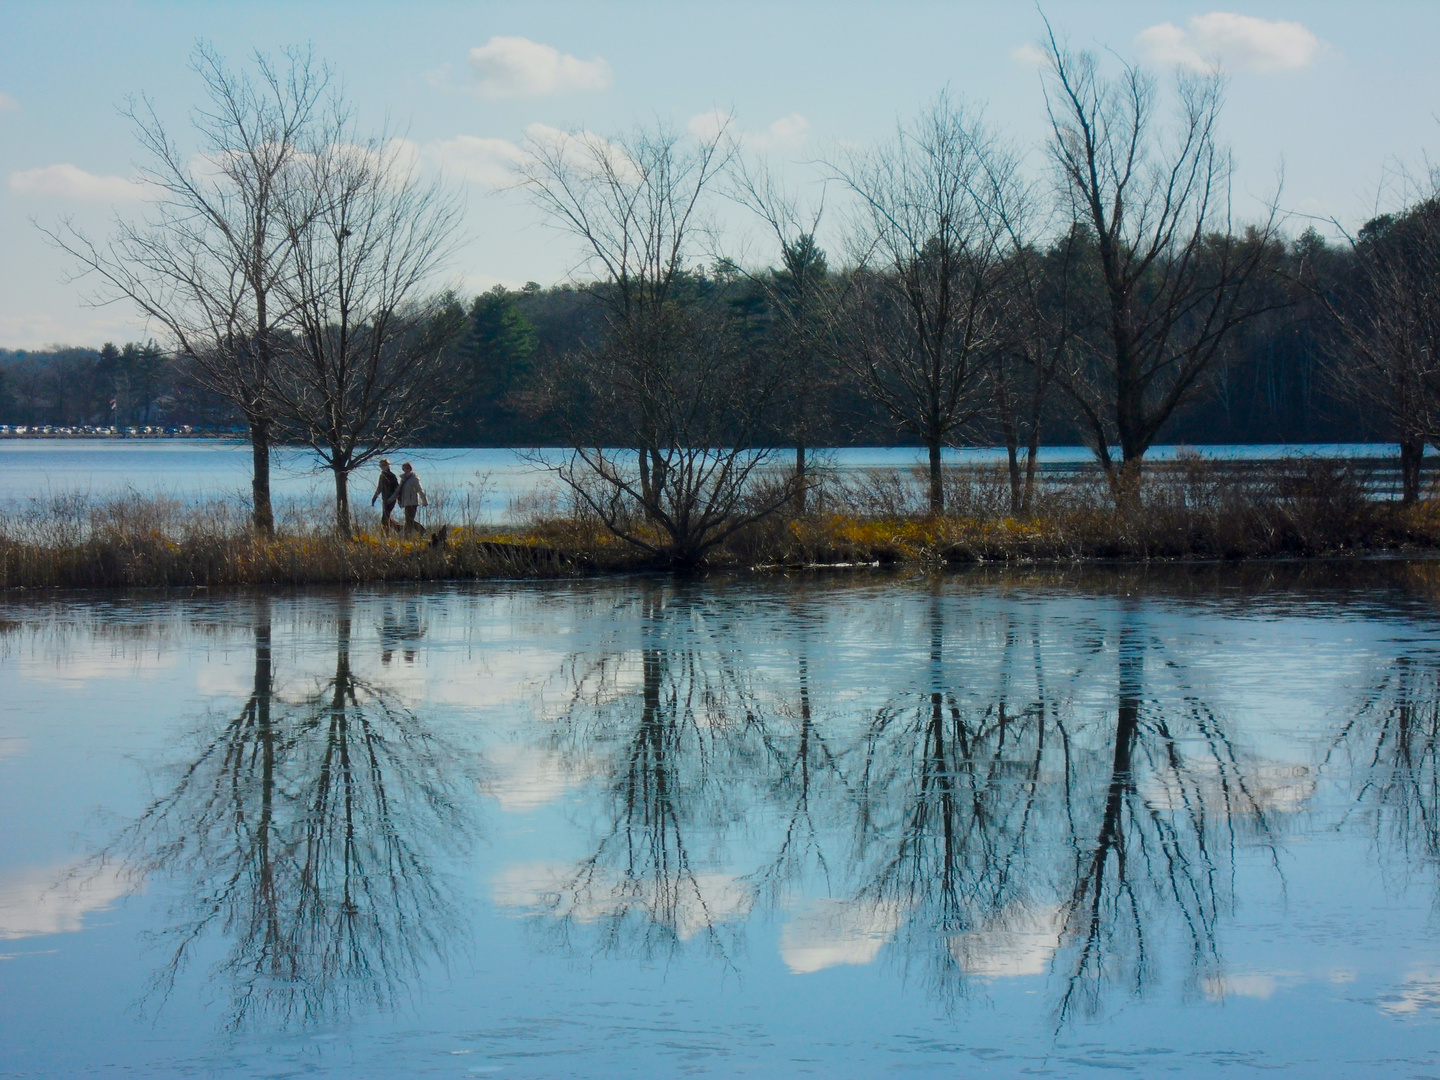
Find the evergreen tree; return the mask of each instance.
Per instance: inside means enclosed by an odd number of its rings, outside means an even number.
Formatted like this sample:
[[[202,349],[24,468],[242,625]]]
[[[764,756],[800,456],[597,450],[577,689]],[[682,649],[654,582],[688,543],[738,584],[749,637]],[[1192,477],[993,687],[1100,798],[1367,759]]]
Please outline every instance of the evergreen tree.
[[[469,328],[459,356],[463,388],[453,433],[460,441],[473,444],[514,444],[528,442],[522,422],[523,396],[531,377],[538,340],[536,331],[517,304],[516,294],[498,285],[475,299],[468,314]]]

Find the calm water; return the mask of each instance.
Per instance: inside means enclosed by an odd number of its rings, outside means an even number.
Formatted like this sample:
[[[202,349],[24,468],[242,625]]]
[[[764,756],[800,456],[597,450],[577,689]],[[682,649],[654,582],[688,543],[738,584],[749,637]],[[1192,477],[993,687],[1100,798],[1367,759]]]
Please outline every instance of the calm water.
[[[651,579],[252,596],[0,602],[0,1075],[61,1077],[1054,1076],[1426,1077],[1440,1073],[1440,636],[1433,566],[1337,567],[680,583]]]
[[[8,439],[0,439],[0,510],[22,506],[27,499],[75,492],[99,498],[115,497],[129,491],[194,500],[249,497],[251,460],[248,444],[235,441],[200,439]],[[393,461],[413,460],[429,492],[454,508],[467,499],[476,515],[498,521],[513,513],[516,503],[557,488],[550,474],[518,452],[506,449],[420,449],[392,454]],[[274,498],[307,505],[333,498],[333,481],[315,471],[313,456],[292,448],[279,448],[272,455]],[[1399,450],[1392,444],[1334,444],[1298,446],[1233,446],[1197,448],[1204,455],[1229,460],[1252,460],[1311,454],[1371,460],[1395,458]],[[907,468],[924,462],[924,451],[916,448],[848,448],[821,452],[821,466],[842,471],[872,468]],[[1046,447],[1039,457],[1043,469],[1069,471],[1093,461],[1084,447]],[[1004,450],[974,448],[946,451],[947,462],[976,464],[1004,462]],[[362,508],[373,490],[376,468],[357,471],[352,480],[351,501]],[[1160,462],[1176,455],[1178,447],[1155,447],[1149,458]]]

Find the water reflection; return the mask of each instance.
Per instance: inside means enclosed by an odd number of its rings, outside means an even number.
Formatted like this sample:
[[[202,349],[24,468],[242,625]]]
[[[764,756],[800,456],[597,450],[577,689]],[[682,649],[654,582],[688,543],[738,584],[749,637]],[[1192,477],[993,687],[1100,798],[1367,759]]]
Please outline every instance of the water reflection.
[[[3,641],[11,684],[109,687],[132,710],[117,728],[163,732],[171,771],[137,751],[159,796],[95,860],[86,901],[49,885],[71,860],[54,845],[0,867],[1,936],[77,935],[142,920],[159,946],[155,1014],[175,1024],[185,987],[207,984],[228,1026],[263,1031],[357,1019],[349,1033],[426,1030],[497,1048],[527,1062],[540,1029],[574,1049],[614,1036],[628,1048],[650,1047],[676,1001],[718,1018],[690,1025],[707,1039],[775,1003],[799,1003],[754,1027],[768,1039],[829,1037],[806,1008],[868,1031],[875,1046],[908,1023],[945,1047],[987,1025],[1041,1063],[1051,1047],[1090,1038],[1108,1016],[1104,1040],[1167,1046],[1221,1030],[1219,1002],[1276,1017],[1422,1018],[1435,1012],[1440,972],[1423,925],[1395,895],[1414,880],[1431,901],[1440,860],[1440,658],[1433,629],[1404,604],[1355,615],[1346,598],[1312,617],[1288,591],[1259,619],[1240,601],[1145,595],[1128,584],[1090,593],[943,580],[873,585],[627,582],[196,602],[27,622]],[[149,688],[159,685],[233,695],[234,707],[202,719]],[[7,732],[42,750],[48,729],[1,718]],[[1382,908],[1403,925],[1351,929]],[[830,1065],[849,1063],[849,1045],[819,1055]],[[864,1073],[881,1074],[895,1059],[870,1056]],[[473,937],[478,964],[453,963]],[[149,893],[120,901],[143,878]]]
[[[1180,926],[1192,985],[1222,969],[1216,922],[1231,901],[1226,870],[1240,839],[1269,843],[1271,813],[1255,792],[1260,763],[1245,753],[1178,657],[1151,640],[1138,608],[1122,604],[1107,624],[1086,627],[1052,673],[1041,613],[1020,608],[977,616],[934,592],[925,605],[924,649],[909,668],[912,683],[858,716],[836,702],[817,711],[811,684],[811,639],[803,603],[792,615],[793,674],[757,666],[755,653],[704,602],[656,587],[640,601],[638,648],[567,660],[568,696],[550,747],[602,780],[603,820],[589,855],[574,864],[510,868],[496,899],[545,919],[554,938],[568,947],[644,958],[698,944],[728,962],[756,909],[784,914],[781,957],[798,974],[886,957],[923,981],[935,998],[957,1002],[975,982],[1055,971],[1057,1015],[1100,1010],[1110,988],[1142,992],[1160,953],[1150,944],[1159,927]],[[1113,671],[1109,705],[1093,701],[1106,669]],[[1147,678],[1166,684],[1147,694]]]
[[[405,664],[413,664],[416,657],[416,647],[427,631],[420,614],[420,603],[414,599],[407,599],[401,606],[389,600],[384,603],[381,623],[377,630],[381,646],[381,663],[388,666],[391,662],[396,647],[402,648]],[[403,607],[403,614],[397,614],[397,608]]]
[[[1251,793],[1253,764],[1240,755],[1223,719],[1198,696],[1178,659],[1157,655],[1159,643],[1148,643],[1131,606],[1125,605],[1118,630],[1116,702],[1111,761],[1098,812],[1091,810],[1092,840],[1074,839],[1073,886],[1062,907],[1067,981],[1058,1006],[1062,1018],[1078,1005],[1091,1013],[1098,1011],[1106,983],[1125,983],[1135,994],[1144,990],[1157,951],[1149,945],[1153,927],[1167,914],[1177,915],[1188,950],[1192,984],[1224,967],[1216,942],[1216,920],[1229,903],[1227,866],[1233,859],[1238,830],[1245,828],[1264,837],[1270,828],[1265,810]],[[1175,678],[1177,685],[1168,695],[1146,694],[1146,676],[1157,669]]]
[[[1405,652],[1380,668],[1373,682],[1360,697],[1333,740],[1330,750],[1330,761],[1343,760],[1353,784],[1355,807],[1366,814],[1379,849],[1402,868],[1435,867],[1440,861],[1440,660],[1434,654]]]
[[[453,948],[462,923],[450,884],[436,866],[437,854],[453,850],[475,831],[461,794],[470,782],[463,758],[378,680],[360,676],[352,664],[352,614],[347,600],[333,612],[334,672],[288,698],[277,692],[272,647],[271,601],[261,597],[253,608],[254,661],[252,690],[237,713],[194,733],[195,750],[175,781],[105,853],[142,876],[163,875],[177,887],[171,922],[158,936],[167,957],[151,989],[163,999],[207,936],[220,937],[225,951],[208,974],[228,996],[228,1025],[238,1028],[257,1021],[311,1023],[393,1003],[429,960]]]
[[[551,740],[568,759],[585,759],[587,773],[602,777],[603,793],[592,852],[570,868],[532,866],[507,882],[506,901],[548,913],[554,931],[568,942],[577,924],[588,925],[601,950],[650,959],[693,943],[728,962],[749,905],[748,891],[723,867],[723,855],[712,846],[725,820],[743,815],[746,804],[734,782],[762,778],[764,765],[756,759],[746,737],[755,713],[753,695],[735,657],[676,646],[676,639],[705,621],[702,613],[685,603],[671,604],[662,589],[647,584],[638,600],[641,639],[638,656],[608,653],[569,669],[572,682],[569,705]]]

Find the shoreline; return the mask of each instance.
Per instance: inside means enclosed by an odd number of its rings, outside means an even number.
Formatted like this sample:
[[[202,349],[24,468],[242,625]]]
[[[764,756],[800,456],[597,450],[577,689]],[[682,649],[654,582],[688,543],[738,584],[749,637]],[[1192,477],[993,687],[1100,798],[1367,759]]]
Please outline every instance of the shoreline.
[[[1440,497],[1398,503],[1377,490],[1367,470],[1344,460],[1314,459],[1278,467],[1234,469],[1223,463],[1187,461],[1152,469],[1138,500],[1119,510],[1102,478],[1076,474],[1038,487],[1028,510],[1019,511],[1002,469],[957,470],[946,477],[945,514],[930,516],[923,482],[904,471],[863,472],[817,482],[806,514],[788,506],[729,534],[683,539],[636,515],[620,523],[636,543],[615,536],[591,512],[553,499],[514,502],[505,525],[488,523],[481,502],[437,498],[426,515],[427,532],[415,538],[374,531],[375,517],[362,508],[348,538],[333,531],[333,511],[321,502],[280,516],[273,536],[254,532],[246,502],[233,498],[195,504],[164,496],[34,498],[26,506],[0,507],[0,592],[58,588],[210,588],[589,576],[665,570],[687,573],[831,573],[892,568],[936,570],[988,564],[1010,566],[1380,558],[1422,558],[1440,553]]]
[[[1276,538],[1277,544],[1227,550],[1196,536],[1187,547],[1176,537],[1126,535],[1123,529],[1068,536],[1052,522],[1001,524],[943,520],[791,520],[743,537],[696,568],[681,569],[606,534],[569,523],[528,531],[455,528],[409,540],[358,533],[349,541],[327,534],[282,534],[267,539],[250,533],[170,538],[159,532],[104,537],[49,547],[0,538],[0,597],[69,591],[206,590],[603,578],[640,574],[678,578],[714,576],[770,577],[962,572],[977,569],[1044,572],[1167,567],[1252,567],[1435,562],[1440,559],[1440,516],[1426,510],[1407,521],[1388,521],[1366,538]]]
[[[762,583],[808,584],[927,582],[947,581],[993,588],[1071,590],[1128,597],[1138,592],[1160,596],[1189,594],[1193,589],[1213,589],[1217,577],[1234,590],[1234,599],[1317,590],[1347,590],[1384,585],[1414,588],[1440,599],[1440,550],[1299,556],[1270,556],[1233,560],[1200,557],[998,561],[938,564],[899,563],[726,566],[685,573],[654,566],[614,567],[567,573],[498,573],[480,576],[387,578],[198,584],[65,585],[0,587],[0,605],[58,602],[109,602],[124,599],[188,599],[366,590],[401,592],[438,587],[476,587],[492,585],[589,585],[622,582],[683,584],[696,581],[729,586]]]

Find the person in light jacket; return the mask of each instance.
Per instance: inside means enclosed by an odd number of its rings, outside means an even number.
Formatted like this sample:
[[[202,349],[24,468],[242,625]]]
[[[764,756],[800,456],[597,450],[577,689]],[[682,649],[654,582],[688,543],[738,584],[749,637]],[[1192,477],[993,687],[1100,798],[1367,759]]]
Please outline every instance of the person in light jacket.
[[[398,490],[398,502],[404,512],[404,532],[408,534],[413,531],[423,531],[423,527],[417,521],[418,507],[428,505],[428,498],[410,462],[404,462]]]
[[[382,501],[382,514],[381,523],[382,531],[393,528],[392,514],[396,504],[400,482],[391,469],[391,464],[388,458],[379,459],[380,474],[371,502],[372,508],[378,498]]]

